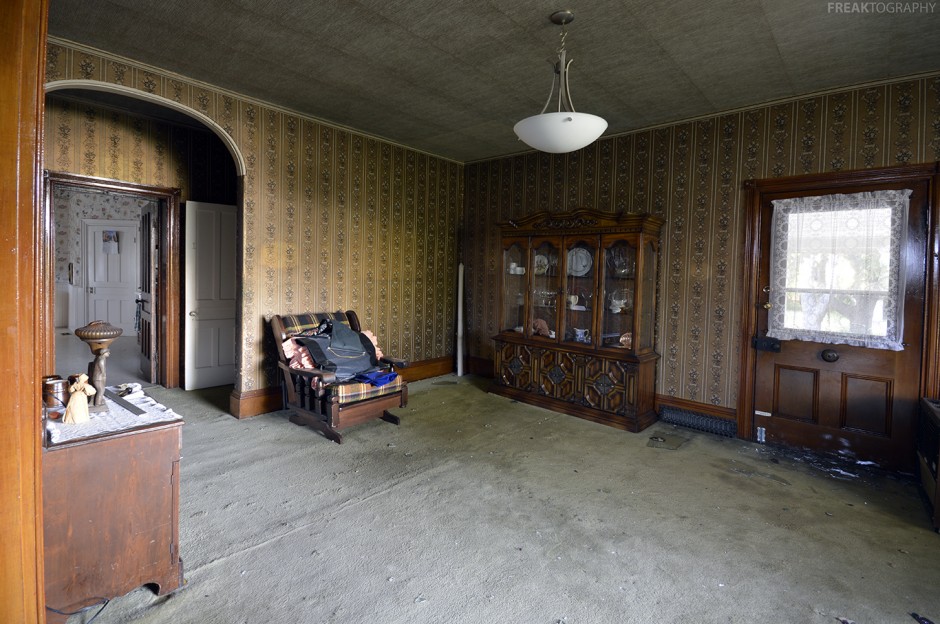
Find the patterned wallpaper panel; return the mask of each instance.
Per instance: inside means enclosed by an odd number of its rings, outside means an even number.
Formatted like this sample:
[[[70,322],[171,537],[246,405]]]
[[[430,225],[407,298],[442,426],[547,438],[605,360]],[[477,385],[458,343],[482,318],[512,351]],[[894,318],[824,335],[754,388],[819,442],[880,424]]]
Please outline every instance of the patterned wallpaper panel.
[[[468,354],[491,359],[494,353],[491,338],[496,332],[499,245],[495,223],[543,210],[562,211],[584,206],[612,212],[651,213],[665,217],[660,265],[657,351],[662,355],[657,372],[657,393],[718,406],[735,408],[738,376],[740,295],[742,284],[744,194],[740,187],[746,179],[865,168],[940,160],[940,77],[934,76],[812,97],[599,140],[586,149],[566,155],[529,154],[466,165],[465,252],[467,290]]]
[[[243,281],[242,320],[236,390],[246,392],[266,388],[276,379],[273,352],[265,344],[269,336],[267,321],[273,314],[342,309],[357,309],[365,327],[374,330],[385,352],[414,361],[450,356],[454,350],[458,227],[462,220],[463,166],[284,111],[276,107],[74,44],[52,40],[47,49],[47,83],[66,79],[104,82],[165,98],[208,116],[235,143],[245,163],[243,202]],[[136,119],[114,131],[110,115],[65,102],[58,110],[46,111],[46,168],[183,188],[183,199],[194,199],[190,179],[203,163],[213,180],[214,162],[185,158],[199,149],[195,137],[180,137],[181,129]]]
[[[181,189],[182,201],[189,200],[233,204],[236,200],[237,181],[234,162],[222,142],[209,131],[179,126],[113,109],[72,99],[54,92],[46,97],[45,124],[45,169]]]
[[[153,205],[154,200],[117,194],[94,191],[88,191],[57,184],[52,200],[52,207],[55,232],[55,282],[68,283],[68,264],[73,263],[73,285],[84,286],[84,268],[82,236],[82,220],[90,219],[140,220],[142,208]]]

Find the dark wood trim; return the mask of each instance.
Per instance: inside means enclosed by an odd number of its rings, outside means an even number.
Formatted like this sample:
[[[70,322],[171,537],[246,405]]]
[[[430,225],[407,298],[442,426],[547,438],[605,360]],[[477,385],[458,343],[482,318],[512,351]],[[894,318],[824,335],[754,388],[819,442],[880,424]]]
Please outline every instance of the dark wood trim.
[[[755,189],[765,194],[790,192],[805,195],[807,191],[818,190],[828,192],[846,187],[861,186],[874,186],[899,182],[910,179],[922,179],[938,173],[938,162],[926,163],[877,168],[792,176],[781,178],[769,178],[744,181],[743,186],[746,190]]]
[[[45,200],[41,218],[46,222],[45,234],[46,238],[42,255],[45,274],[42,280],[44,295],[43,306],[48,334],[46,341],[48,352],[54,354],[54,319],[53,315],[54,287],[54,259],[51,251],[54,247],[54,232],[52,226],[52,199],[55,188],[61,186],[138,195],[157,200],[161,207],[159,228],[160,234],[158,268],[158,289],[154,317],[159,319],[157,348],[158,356],[157,383],[169,388],[179,387],[182,373],[181,351],[180,347],[182,318],[181,303],[181,190],[61,172],[47,171],[45,175]],[[54,371],[54,359],[46,370]]]
[[[681,410],[688,411],[725,420],[735,421],[737,418],[737,413],[735,409],[721,406],[717,406],[665,395],[656,394],[656,412],[660,414],[662,409],[668,407]]]
[[[622,212],[614,214],[596,210],[582,208],[571,212],[559,213],[544,211],[497,224],[504,237],[515,236],[548,236],[598,234],[612,232],[620,234],[627,232],[640,233],[658,239],[664,220],[656,215],[644,215]]]
[[[167,388],[175,388],[180,386],[182,377],[181,336],[182,319],[181,252],[181,189],[163,189],[171,193],[166,197],[164,227],[161,233],[161,249],[159,250],[160,276],[164,277],[161,284],[158,276],[158,295],[163,303],[159,326],[157,330],[160,351],[158,365],[159,382]],[[156,310],[160,313],[162,303],[158,300]]]
[[[928,256],[926,260],[925,325],[923,350],[924,358],[922,377],[922,396],[940,398],[940,163],[936,163],[937,173],[934,177],[931,198],[931,208],[928,213]]]
[[[282,409],[283,403],[281,385],[245,392],[233,390],[230,396],[230,413],[238,419],[244,419]],[[454,372],[454,358],[449,356],[412,363],[407,367],[396,369],[405,380],[411,382],[447,374]]]
[[[399,374],[408,382],[412,382],[432,377],[444,375],[454,372],[455,368],[455,361],[453,356],[445,356],[438,358],[411,363],[408,367],[396,369]]]
[[[281,386],[273,386],[267,388],[242,392],[234,389],[230,396],[230,414],[239,419],[244,419],[282,409],[283,405]]]
[[[490,358],[485,358],[473,356],[467,356],[465,359],[465,368],[467,373],[470,374],[490,378],[494,378],[494,360]]]
[[[36,624],[44,621],[43,517],[42,513],[40,377],[49,364],[46,355],[50,338],[44,303],[46,276],[42,271],[45,221],[41,211],[42,189],[43,86],[48,0],[6,0],[0,7],[0,117],[0,237],[5,242],[0,249],[0,271],[5,277],[5,289],[0,301],[0,376],[5,382],[4,406],[0,413],[0,475],[0,555],[0,621]]]
[[[940,206],[939,174],[940,162],[911,165],[745,181],[743,187],[747,194],[745,205],[744,279],[741,303],[739,386],[737,409],[738,438],[753,440],[756,353],[751,346],[751,339],[757,332],[757,308],[759,304],[758,265],[760,254],[761,207],[767,195],[788,196],[806,195],[807,191],[836,192],[843,188],[868,186],[876,188],[880,185],[926,179],[931,187],[929,195],[931,203],[928,214],[929,256],[926,260],[925,325],[921,374],[921,389],[924,396],[937,396],[940,391],[940,303],[940,238],[938,234],[938,210]]]
[[[745,182],[747,193],[745,205],[745,232],[743,265],[742,304],[739,340],[740,350],[739,378],[737,416],[737,433],[739,438],[753,440],[753,422],[754,384],[756,361],[756,352],[751,347],[751,337],[756,334],[758,296],[759,236],[761,228],[760,215],[760,194],[755,183]]]

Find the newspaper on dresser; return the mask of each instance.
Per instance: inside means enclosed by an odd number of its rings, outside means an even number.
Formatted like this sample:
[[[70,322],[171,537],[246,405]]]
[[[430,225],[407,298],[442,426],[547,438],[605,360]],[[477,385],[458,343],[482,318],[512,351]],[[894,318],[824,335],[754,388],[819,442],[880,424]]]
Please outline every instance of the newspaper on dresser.
[[[78,424],[66,424],[58,420],[47,419],[46,428],[49,442],[54,444],[132,429],[144,425],[181,420],[181,416],[144,393],[140,384],[133,383],[107,387],[105,400],[109,410],[91,413],[89,421]],[[111,391],[143,413],[138,414],[126,408],[106,395]]]

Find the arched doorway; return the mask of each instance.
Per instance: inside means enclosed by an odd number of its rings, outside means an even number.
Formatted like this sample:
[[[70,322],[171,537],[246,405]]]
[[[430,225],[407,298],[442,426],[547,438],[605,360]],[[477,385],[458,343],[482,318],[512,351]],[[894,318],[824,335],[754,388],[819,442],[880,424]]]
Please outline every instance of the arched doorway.
[[[207,116],[170,100],[117,85],[84,80],[55,81],[46,85],[48,121],[49,102],[72,102],[67,107],[82,118],[59,128],[54,120],[49,129],[46,164],[48,170],[43,232],[46,236],[43,248],[44,325],[50,328],[46,341],[49,353],[54,353],[56,311],[54,307],[56,272],[63,273],[52,253],[54,246],[50,198],[55,187],[73,187],[153,199],[159,208],[153,219],[158,220],[153,247],[156,290],[153,294],[157,310],[153,317],[158,324],[152,333],[155,368],[154,381],[168,387],[180,386],[183,377],[182,354],[182,269],[187,255],[182,248],[183,203],[187,200],[214,201],[236,205],[241,214],[241,181],[244,171],[244,161],[229,135]],[[215,162],[226,161],[225,176],[215,172],[216,181],[210,191],[196,179],[208,176],[206,163],[196,161],[210,143]],[[198,147],[178,148],[178,139],[193,133],[199,134]],[[122,140],[117,119],[126,115],[125,125],[134,124],[134,132],[126,131]],[[126,162],[123,170],[113,165],[113,161],[133,159],[133,170]],[[218,181],[224,177],[227,189],[219,200]],[[60,156],[70,148],[74,151],[71,163]],[[70,134],[75,136],[71,146],[62,147],[58,142],[67,143]],[[183,188],[174,195],[173,187]],[[146,337],[142,330],[142,348]]]

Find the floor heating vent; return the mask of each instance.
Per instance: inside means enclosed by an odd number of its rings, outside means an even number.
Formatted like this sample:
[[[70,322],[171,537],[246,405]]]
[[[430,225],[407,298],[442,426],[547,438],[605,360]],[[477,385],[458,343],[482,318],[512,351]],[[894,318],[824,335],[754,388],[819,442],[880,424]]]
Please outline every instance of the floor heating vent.
[[[932,523],[935,529],[940,530],[940,484],[938,477],[938,464],[940,464],[940,401],[933,399],[922,398],[916,443],[917,454],[921,483],[931,507]]]
[[[737,436],[736,421],[729,420],[671,407],[663,407],[660,413],[660,421],[671,424],[732,438]]]

